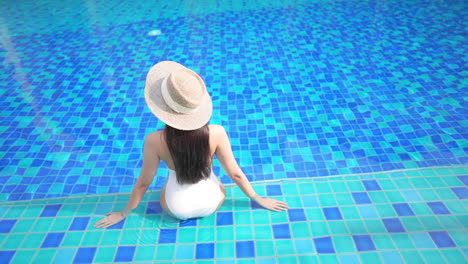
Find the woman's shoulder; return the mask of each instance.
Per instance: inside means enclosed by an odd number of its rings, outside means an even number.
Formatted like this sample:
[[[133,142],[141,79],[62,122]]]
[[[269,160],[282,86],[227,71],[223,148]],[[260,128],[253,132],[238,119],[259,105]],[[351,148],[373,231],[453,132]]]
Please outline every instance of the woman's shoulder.
[[[215,135],[213,136],[225,134],[226,132],[225,128],[223,126],[215,124],[210,124],[209,127],[210,135]]]
[[[162,142],[161,141],[163,134],[163,130],[159,130],[161,131],[157,131],[149,133],[146,138],[146,142],[150,144],[151,145],[158,145]]]

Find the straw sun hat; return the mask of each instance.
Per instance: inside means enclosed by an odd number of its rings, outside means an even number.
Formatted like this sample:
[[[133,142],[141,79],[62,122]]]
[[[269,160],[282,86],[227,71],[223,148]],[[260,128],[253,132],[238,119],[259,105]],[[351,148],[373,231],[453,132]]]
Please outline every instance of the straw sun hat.
[[[162,61],[153,66],[150,70],[147,75],[144,93],[146,102],[152,113],[165,124],[180,130],[195,130],[207,124],[212,114],[212,103],[211,98],[206,89],[205,83],[198,74],[178,63],[171,61]]]

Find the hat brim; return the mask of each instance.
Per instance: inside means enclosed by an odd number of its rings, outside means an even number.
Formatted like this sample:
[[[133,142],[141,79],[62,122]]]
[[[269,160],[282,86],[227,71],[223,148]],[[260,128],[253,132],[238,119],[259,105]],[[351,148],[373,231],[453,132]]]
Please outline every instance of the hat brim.
[[[195,130],[207,124],[211,117],[212,113],[212,101],[210,96],[207,92],[201,102],[200,106],[194,111],[188,114],[181,114],[174,111],[165,103],[161,93],[161,86],[164,78],[168,76],[172,72],[187,68],[180,64],[172,61],[164,61],[158,63],[151,68],[147,75],[144,93],[146,102],[151,112],[164,123],[177,129],[184,130]]]

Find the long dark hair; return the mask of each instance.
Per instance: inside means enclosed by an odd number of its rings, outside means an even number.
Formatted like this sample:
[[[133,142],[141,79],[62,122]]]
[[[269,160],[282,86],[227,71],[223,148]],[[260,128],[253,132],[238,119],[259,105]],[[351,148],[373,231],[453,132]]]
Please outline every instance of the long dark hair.
[[[208,124],[198,129],[187,131],[177,129],[166,125],[165,130],[165,137],[169,151],[173,160],[175,168],[177,181],[180,184],[193,184],[209,177],[211,173],[211,156],[209,142],[209,129]]]

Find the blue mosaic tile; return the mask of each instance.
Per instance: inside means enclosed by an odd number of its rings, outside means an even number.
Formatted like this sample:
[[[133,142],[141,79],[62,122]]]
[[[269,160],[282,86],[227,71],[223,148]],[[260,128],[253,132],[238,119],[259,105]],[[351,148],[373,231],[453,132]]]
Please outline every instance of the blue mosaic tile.
[[[305,214],[304,209],[289,209],[288,211],[288,215],[289,219],[291,222],[300,221],[306,221],[307,219]]]
[[[236,242],[236,257],[239,258],[250,258],[255,257],[255,246],[253,241],[238,241],[240,242]]]
[[[270,185],[266,187],[266,192],[268,196],[277,196],[282,195],[282,193],[281,186],[279,185]]]
[[[53,205],[46,205],[41,214],[41,217],[52,217],[56,216],[62,205],[60,204],[57,204]]]
[[[374,243],[372,241],[371,237],[368,235],[353,235],[353,239],[355,244],[358,251],[371,251],[376,250]]]
[[[118,246],[117,252],[115,257],[114,262],[129,262],[133,261],[134,251],[135,253],[135,247],[133,246],[120,246],[119,248]]]
[[[398,218],[387,218],[382,220],[388,232],[392,233],[401,232],[405,232],[405,230],[403,226]]]
[[[48,233],[41,246],[41,248],[52,248],[59,247],[65,234],[65,233],[61,232],[63,233]]]
[[[177,229],[161,229],[159,234],[159,238],[158,243],[163,243],[161,244],[168,243],[174,243],[176,242],[177,234]]]
[[[68,230],[73,231],[82,230],[86,230],[90,219],[90,217],[78,217],[74,218]]]
[[[214,252],[215,244],[213,243],[203,243],[201,244],[197,244],[196,247],[196,259],[213,259],[214,257]]]
[[[354,200],[356,204],[370,204],[371,202],[371,201],[367,193],[365,192],[353,192],[352,195]]]
[[[76,254],[73,260],[73,263],[92,263],[95,256],[96,251],[96,247],[80,247],[76,253]]]
[[[275,239],[284,239],[291,238],[289,227],[289,224],[277,224],[272,226],[273,230],[273,234]]]
[[[216,214],[216,225],[220,226],[223,225],[232,225],[233,223],[233,216],[232,212],[219,212],[217,213]]]
[[[327,208],[322,208],[322,209],[327,220],[338,220],[343,219],[343,218],[340,211],[338,207],[329,207]]]
[[[378,181],[372,180],[366,180],[362,181],[362,182],[367,191],[374,191],[381,190],[381,188],[377,182]]]
[[[429,232],[429,234],[434,242],[439,248],[454,247],[456,246],[452,239],[451,238],[447,233],[446,231],[435,231],[433,232]]]
[[[439,215],[442,214],[451,214],[451,213],[448,209],[443,202],[427,202],[428,205],[434,213],[435,214]]]
[[[5,220],[0,220],[0,233],[9,233],[11,230],[15,225],[17,221],[16,219],[9,219]]]
[[[317,254],[318,253],[335,253],[335,252],[332,241],[330,237],[324,237],[320,238],[315,238],[314,241],[315,246]]]
[[[415,215],[413,211],[410,206],[406,203],[399,203],[397,204],[392,204],[393,208],[394,208],[398,215],[399,216],[411,216]]]
[[[468,188],[464,187],[457,187],[455,188],[451,188],[452,190],[456,195],[459,199],[468,199]]]

